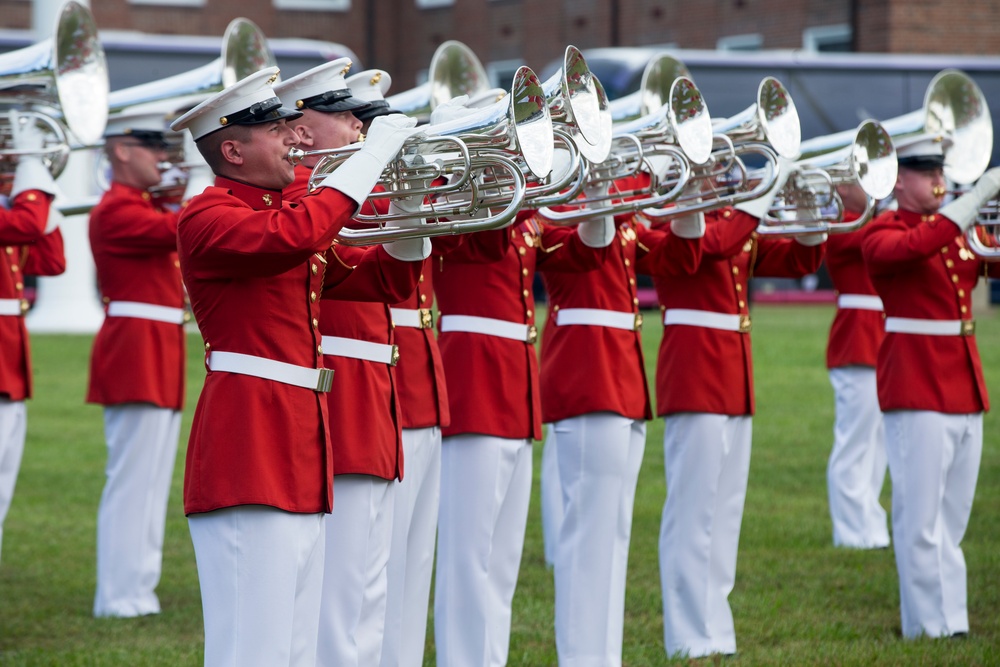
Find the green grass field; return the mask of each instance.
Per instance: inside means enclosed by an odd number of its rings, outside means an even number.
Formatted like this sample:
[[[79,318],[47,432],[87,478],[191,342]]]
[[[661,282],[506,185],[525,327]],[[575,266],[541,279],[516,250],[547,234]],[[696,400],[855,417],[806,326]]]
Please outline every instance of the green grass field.
[[[858,552],[832,548],[826,498],[825,465],[831,442],[833,399],[824,366],[825,341],[833,307],[756,306],[754,313],[754,347],[758,409],[754,424],[754,449],[735,589],[731,597],[739,650],[736,665],[1000,665],[1000,428],[992,413],[986,417],[984,454],[975,504],[964,546],[969,572],[970,636],[963,640],[901,641],[896,574],[892,551]],[[91,613],[95,573],[95,516],[102,486],[105,455],[100,408],[83,405],[90,343],[88,336],[34,336],[36,398],[29,402],[28,440],[15,497],[5,526],[0,571],[0,665],[104,666],[201,665],[202,619],[194,558],[181,501],[184,443],[203,374],[200,339],[190,339],[189,399],[169,510],[162,581],[158,590],[163,614],[137,619],[93,619]],[[663,652],[657,546],[660,513],[666,491],[663,476],[661,419],[649,423],[647,446],[636,499],[626,605],[624,665],[687,664],[687,660],[668,661]],[[536,447],[536,481],[514,609],[510,665],[554,665],[553,584],[543,559],[537,477],[541,446]],[[979,344],[992,394],[1000,398],[1000,315],[990,312],[979,316]],[[660,328],[652,315],[643,329],[651,378]],[[432,632],[424,664],[434,665]],[[889,483],[882,501],[889,506]]]

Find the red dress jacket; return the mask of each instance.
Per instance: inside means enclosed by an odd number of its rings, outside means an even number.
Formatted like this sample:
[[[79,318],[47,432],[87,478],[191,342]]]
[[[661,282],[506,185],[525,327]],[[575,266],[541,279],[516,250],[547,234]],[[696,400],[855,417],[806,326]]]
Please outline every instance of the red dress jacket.
[[[491,236],[495,239],[503,238],[508,247],[500,260],[488,264],[474,259],[468,243],[439,258],[435,285],[441,315],[461,315],[491,318],[534,326],[535,312],[532,284],[536,267],[548,271],[587,271],[597,268],[610,253],[609,248],[591,248],[584,245],[575,228],[542,225],[539,217],[533,215]],[[443,435],[480,434],[513,439],[541,439],[541,409],[537,358],[534,344],[477,333],[448,332],[439,334],[439,342],[448,385],[451,424],[443,430]]]
[[[637,272],[651,275],[663,272],[666,265],[676,264],[679,271],[694,271],[700,259],[701,240],[677,237],[668,230],[651,230],[628,215],[617,219],[617,238],[612,242],[607,259],[594,271],[571,273],[541,269],[549,300],[549,313],[542,341],[540,375],[542,419],[547,423],[595,412],[611,412],[633,419],[652,419],[649,389],[646,378],[640,329],[632,331],[602,326],[579,325],[557,326],[558,311],[567,308],[588,308],[631,313],[640,318],[636,280]]]
[[[335,469],[335,474],[365,474],[391,480],[403,478],[403,462],[399,411],[394,367],[384,363],[332,355],[327,348],[323,358],[324,366],[335,371],[334,387],[326,394]],[[380,246],[347,250],[342,246],[336,246],[328,254],[329,264],[348,270],[352,278],[324,291],[319,322],[319,334],[389,345],[395,344],[387,302],[403,298],[413,291],[422,263],[395,260]],[[301,166],[296,168],[296,181],[282,192],[286,201],[295,202],[306,196],[308,180],[312,170]],[[381,279],[369,282],[368,292],[359,292],[361,276],[353,276],[358,267],[352,261],[365,259],[381,266]]]
[[[907,211],[886,211],[866,227],[862,248],[872,282],[883,302],[886,316],[936,320],[971,320],[971,293],[984,269],[984,265],[965,248],[964,239],[954,223],[940,215],[925,216]],[[883,411],[907,409],[963,414],[987,411],[989,404],[975,336],[936,336],[902,333],[887,333],[878,354],[877,375],[879,402]]]
[[[24,321],[27,303],[24,299],[24,277],[28,275],[45,276],[60,275],[65,269],[63,239],[59,229],[45,236],[51,196],[38,191],[28,191],[18,195],[8,209],[0,211],[0,298],[21,301],[23,312],[19,315],[0,315],[0,397],[15,401],[21,401],[32,396],[32,381],[29,338]]]
[[[178,226],[178,246],[182,275],[208,351],[224,351],[252,355],[309,368],[323,368],[318,321],[327,260],[325,256],[341,226],[356,212],[356,202],[328,187],[294,205],[283,204],[281,194],[218,178],[214,187],[191,199],[181,214]],[[185,513],[190,514],[239,505],[258,504],[305,514],[331,511],[333,465],[325,396],[313,390],[246,375],[209,371],[197,405],[188,448],[185,475]]]
[[[105,305],[113,301],[128,301],[178,308],[184,308],[184,295],[176,249],[178,214],[164,209],[152,201],[148,192],[118,183],[113,184],[91,212],[89,230],[90,243],[96,267],[99,288]],[[108,405],[135,402],[149,403],[164,408],[179,410],[183,408],[185,387],[185,334],[183,325],[131,317],[106,317],[95,338],[91,356],[87,402]]]
[[[706,232],[702,242],[702,259],[695,271],[687,273],[674,272],[654,278],[661,309],[693,309],[725,314],[749,315],[747,288],[751,276],[800,277],[817,270],[823,258],[823,245],[805,246],[793,240],[756,236],[758,220],[738,210],[728,208],[706,213]],[[657,414],[661,416],[685,412],[713,413],[737,416],[755,414],[750,333],[712,329],[698,326],[672,325],[664,327],[657,364]]]
[[[884,317],[882,312],[852,308],[838,308],[831,326],[828,342],[826,364],[829,369],[855,365],[875,367],[879,348],[884,336]],[[877,296],[868,274],[860,246],[866,229],[861,229],[853,232],[830,235],[826,244],[825,262],[834,287],[838,294],[863,295]],[[845,213],[845,221],[855,220],[859,217],[858,213],[849,211]]]

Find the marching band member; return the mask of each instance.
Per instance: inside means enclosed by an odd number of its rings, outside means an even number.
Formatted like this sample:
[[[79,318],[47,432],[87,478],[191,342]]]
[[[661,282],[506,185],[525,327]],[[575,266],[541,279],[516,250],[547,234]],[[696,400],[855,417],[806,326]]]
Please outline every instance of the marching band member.
[[[128,617],[159,613],[160,607],[155,591],[160,577],[167,504],[177,448],[185,390],[184,294],[177,254],[177,213],[162,208],[148,191],[162,181],[159,164],[166,159],[165,122],[163,112],[124,113],[110,119],[105,132],[105,152],[111,168],[111,186],[91,212],[89,237],[107,317],[95,337],[91,357],[87,402],[102,405],[108,453],[105,482],[97,517],[97,583],[93,612],[95,616]]]
[[[644,450],[647,419],[653,418],[642,350],[637,273],[656,274],[666,265],[677,264],[680,271],[694,271],[700,258],[700,238],[705,230],[702,215],[674,220],[669,230],[651,230],[632,214],[615,216],[616,236],[606,260],[595,270],[577,273],[540,268],[549,297],[549,312],[542,343],[540,377],[542,420],[549,425],[545,449],[553,448],[558,473],[545,482],[556,487],[560,511],[554,551],[556,642],[560,666],[621,664],[626,576],[634,495]],[[604,196],[607,183],[587,188]],[[621,188],[631,190],[631,178]]]
[[[887,515],[879,500],[887,469],[882,413],[878,408],[875,367],[879,346],[884,336],[882,304],[869,279],[861,252],[864,229],[831,235],[827,242],[825,262],[837,294],[837,310],[831,326],[827,350],[827,366],[835,397],[834,441],[827,468],[828,493],[834,545],[862,549],[884,548],[889,545]],[[856,220],[866,208],[866,195],[858,184],[840,185],[838,191],[845,206],[844,222]]]
[[[404,460],[400,440],[399,408],[394,367],[399,358],[388,303],[409,295],[414,289],[422,262],[430,251],[427,239],[414,239],[373,246],[363,254],[378,254],[386,279],[371,285],[370,301],[355,301],[359,296],[347,287],[358,283],[354,279],[324,292],[319,322],[325,365],[350,382],[335,385],[327,397],[335,465],[334,490],[336,501],[332,514],[327,517],[327,540],[319,630],[318,663],[326,665],[377,665],[380,659],[386,602],[386,569],[392,532],[395,480],[402,477]],[[363,124],[353,113],[367,108],[369,103],[354,97],[343,78],[352,63],[346,57],[311,69],[274,87],[286,107],[300,109],[303,115],[291,123],[306,150],[338,149],[356,140]],[[308,181],[317,158],[308,158],[296,168],[296,181],[282,193],[287,201],[301,201],[308,191]],[[348,266],[340,245],[330,251],[331,261]]]
[[[24,278],[29,275],[52,276],[61,274],[65,269],[63,239],[58,227],[60,216],[49,208],[57,190],[54,181],[39,153],[45,139],[29,116],[22,127],[20,115],[13,110],[8,113],[12,148],[23,152],[18,159],[11,191],[5,207],[0,212],[0,349],[0,546],[2,546],[3,524],[12,500],[25,443],[27,414],[25,400],[32,395],[29,337],[23,322],[29,304],[24,296]]]
[[[334,463],[324,394],[333,380],[325,367],[318,324],[328,250],[341,228],[367,198],[384,167],[414,130],[412,120],[388,117],[374,124],[365,146],[296,206],[285,203],[280,192],[295,180],[287,152],[300,141],[287,122],[300,114],[283,108],[271,87],[279,72],[272,66],[248,77],[213,96],[173,122],[172,130],[188,129],[217,178],[214,186],[190,200],[178,223],[178,247],[183,278],[205,342],[207,375],[193,421],[185,474],[185,503],[201,581],[205,628],[205,663],[212,665],[286,665],[315,663],[325,543],[323,514],[331,511]]]
[[[659,550],[664,617],[664,639],[667,653],[698,657],[715,653],[732,654],[736,651],[735,633],[728,598],[735,580],[737,551],[749,470],[754,402],[747,287],[752,276],[800,277],[816,270],[822,261],[824,233],[785,239],[758,237],[755,231],[789,173],[784,163],[773,187],[762,197],[740,205],[707,213],[701,260],[694,272],[675,271],[654,278],[665,324],[657,365],[657,414],[665,418],[664,449],[667,496],[662,515]]]
[[[466,244],[439,258],[435,279],[439,310],[439,343],[447,380],[451,424],[443,429],[440,502],[434,612],[438,665],[505,665],[508,656],[512,601],[520,562],[529,503],[532,472],[531,441],[541,437],[541,412],[535,340],[535,308],[532,285],[536,267],[554,271],[587,271],[598,267],[608,254],[615,230],[610,216],[582,223],[575,228],[546,226],[535,212],[524,210],[515,224],[495,237],[504,239],[505,253],[500,260],[486,264],[471,258]]]
[[[877,361],[878,400],[884,415],[887,455],[893,490],[893,535],[899,580],[902,632],[905,638],[965,635],[969,631],[965,561],[960,545],[969,521],[982,451],[982,420],[989,403],[974,333],[971,298],[973,289],[987,269],[966,246],[964,232],[975,223],[980,206],[1000,191],[1000,169],[988,170],[970,192],[942,207],[946,190],[943,169],[950,138],[925,134],[897,143],[899,170],[894,191],[899,210],[884,212],[867,227],[861,248],[871,280],[886,309],[885,336]],[[987,271],[992,276],[1000,275],[994,264]]]

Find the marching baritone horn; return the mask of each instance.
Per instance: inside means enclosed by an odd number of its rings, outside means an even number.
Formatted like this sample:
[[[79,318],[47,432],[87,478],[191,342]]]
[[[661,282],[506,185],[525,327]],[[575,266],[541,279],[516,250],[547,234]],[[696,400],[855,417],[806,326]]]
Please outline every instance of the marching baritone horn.
[[[371,193],[369,200],[418,197],[424,199],[421,212],[414,215],[358,215],[355,220],[375,226],[369,228],[343,228],[337,238],[345,245],[363,245],[419,237],[428,237],[500,228],[513,220],[524,199],[526,184],[525,173],[546,174],[551,171],[553,150],[553,127],[540,83],[531,68],[521,67],[514,76],[510,94],[489,107],[474,110],[454,120],[425,127],[423,133],[407,140],[394,160],[387,165],[380,182],[386,191]],[[356,143],[342,148],[311,151],[290,148],[288,159],[295,164],[308,156],[323,156],[314,168],[309,182],[312,189],[362,145]],[[402,228],[390,225],[393,221],[412,217],[438,221],[415,228]],[[469,218],[489,209],[502,207],[501,212],[482,218]],[[442,180],[447,182],[442,185],[430,184]]]
[[[802,158],[795,163],[792,172],[770,211],[762,220],[757,232],[763,235],[794,235],[812,233],[843,233],[857,230],[872,219],[877,201],[891,196],[896,180],[898,165],[892,138],[882,125],[873,120],[865,120],[854,130],[814,138],[801,144]],[[866,208],[856,220],[844,221],[845,207],[837,191],[837,186],[857,184],[866,195]]]
[[[417,119],[419,124],[429,122],[431,112],[439,105],[461,95],[472,97],[490,88],[489,78],[481,62],[468,46],[456,40],[449,40],[438,46],[432,58],[428,71],[428,80],[419,86],[387,97],[389,108]]]
[[[37,123],[44,133],[42,160],[54,178],[58,177],[66,166],[71,146],[92,144],[99,140],[107,123],[109,82],[105,56],[92,15],[86,7],[72,0],[64,5],[57,18],[54,37],[25,48],[0,56],[0,109],[20,111],[19,123]],[[12,147],[12,130],[5,114],[0,116],[0,191],[9,192],[20,153]]]
[[[612,134],[612,120],[607,95],[596,76],[591,72],[582,53],[575,46],[567,46],[564,52],[563,66],[542,84],[552,121],[559,127],[563,127],[573,139],[580,154],[593,163],[603,162],[609,154]]]

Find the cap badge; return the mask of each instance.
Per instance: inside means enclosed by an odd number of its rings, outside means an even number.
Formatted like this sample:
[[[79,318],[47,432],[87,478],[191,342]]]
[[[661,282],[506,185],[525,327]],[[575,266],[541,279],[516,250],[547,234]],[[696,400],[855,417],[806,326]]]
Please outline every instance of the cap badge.
[[[351,67],[353,64],[352,62],[348,60],[341,72],[342,75],[346,75],[349,71]]]
[[[272,84],[277,80],[280,73],[280,71],[277,71],[267,79],[266,84],[268,85]]]
[[[380,72],[376,72],[372,77],[370,80],[370,85],[374,85],[378,83],[382,77],[382,73]]]

